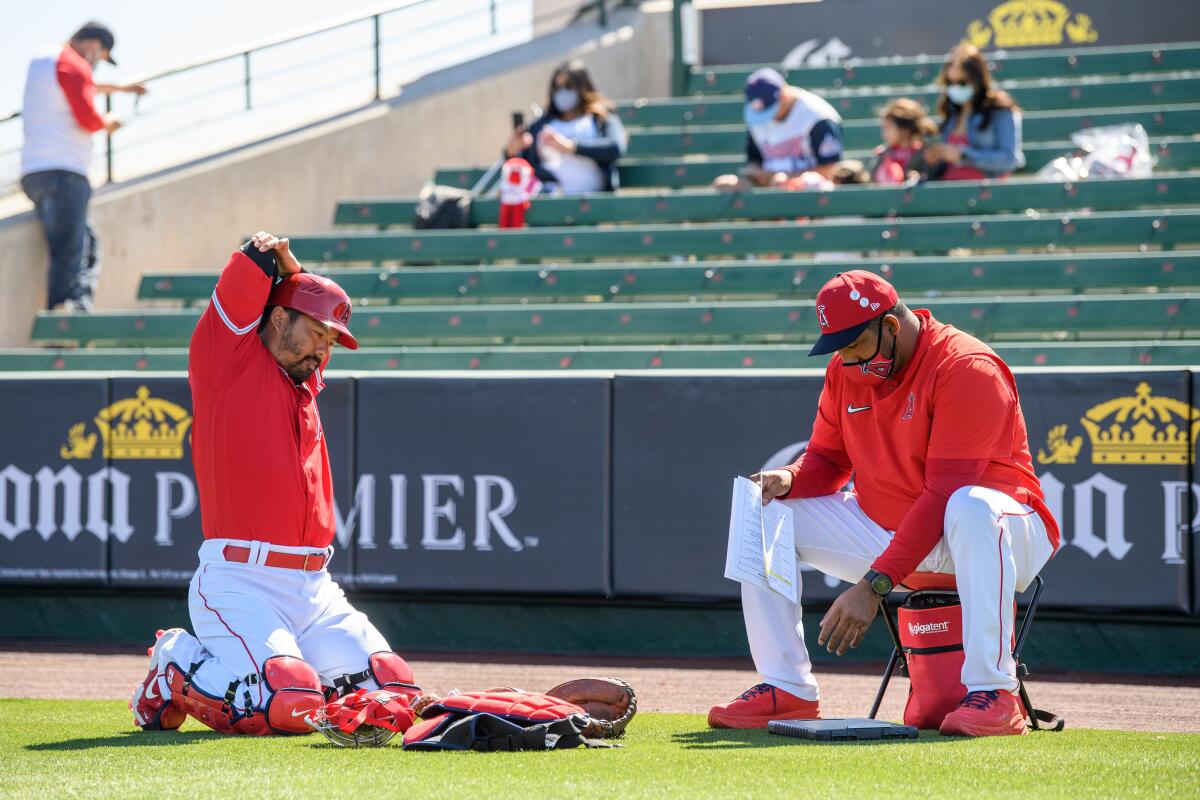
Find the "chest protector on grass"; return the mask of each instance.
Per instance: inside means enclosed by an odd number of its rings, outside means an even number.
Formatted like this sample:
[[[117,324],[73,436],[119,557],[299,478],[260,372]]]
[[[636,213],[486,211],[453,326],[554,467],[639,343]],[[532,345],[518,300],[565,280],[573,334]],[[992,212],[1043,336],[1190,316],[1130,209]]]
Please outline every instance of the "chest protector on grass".
[[[907,666],[910,688],[903,719],[905,724],[924,729],[938,729],[947,714],[954,710],[967,693],[966,687],[960,682],[964,660],[961,606],[956,593],[943,591],[927,590],[912,592],[897,612],[900,640]]]
[[[582,707],[548,695],[515,691],[464,692],[444,698],[421,709],[423,720],[404,733],[403,744],[404,750],[458,750],[503,751],[564,749],[582,745],[605,746],[584,737],[583,732],[590,722]]]

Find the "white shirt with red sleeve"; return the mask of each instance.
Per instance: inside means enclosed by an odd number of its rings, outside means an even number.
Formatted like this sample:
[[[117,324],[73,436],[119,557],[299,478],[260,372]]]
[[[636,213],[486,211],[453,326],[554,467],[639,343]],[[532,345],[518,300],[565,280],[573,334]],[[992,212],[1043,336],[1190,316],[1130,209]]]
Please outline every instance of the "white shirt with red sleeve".
[[[335,531],[330,463],[316,402],[327,360],[304,384],[297,386],[281,368],[256,333],[272,284],[272,277],[241,251],[234,253],[221,274],[210,304],[197,324],[190,343],[188,372],[193,401],[192,447],[204,538],[259,540],[281,545],[324,548],[331,544]]]
[[[95,87],[91,65],[67,44],[59,50],[35,57],[30,64],[25,87],[22,115],[24,134],[21,168],[21,175],[53,170],[71,171],[85,176],[89,173],[93,150],[92,134],[104,128],[104,120],[95,107]]]

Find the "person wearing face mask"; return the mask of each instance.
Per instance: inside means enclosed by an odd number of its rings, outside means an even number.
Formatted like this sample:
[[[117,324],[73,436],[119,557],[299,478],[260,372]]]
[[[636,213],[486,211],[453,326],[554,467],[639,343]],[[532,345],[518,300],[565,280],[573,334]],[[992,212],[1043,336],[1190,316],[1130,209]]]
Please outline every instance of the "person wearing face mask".
[[[1025,159],[1022,149],[1021,110],[1008,93],[994,86],[988,65],[981,52],[974,45],[961,44],[952,51],[944,64],[939,80],[943,88],[938,107],[942,119],[940,125],[942,142],[925,148],[925,159],[934,169],[931,178],[943,180],[974,180],[1003,177],[1024,167]]]
[[[552,193],[573,194],[614,190],[618,186],[617,161],[626,151],[628,139],[625,129],[607,99],[597,91],[583,62],[575,60],[557,67],[551,78],[547,110],[527,128],[515,129],[505,149],[506,158],[522,157],[532,165],[545,190]]]
[[[807,451],[793,464],[750,476],[761,485],[764,503],[777,499],[793,508],[797,559],[853,585],[837,598],[821,622],[817,643],[840,655],[860,643],[886,593],[915,571],[953,574],[961,600],[965,658],[961,679],[968,693],[940,725],[947,735],[1017,735],[1026,730],[1011,651],[1015,592],[1025,589],[1060,545],[1059,532],[1034,470],[1015,380],[1005,363],[984,343],[935,319],[928,310],[908,310],[889,283],[871,272],[856,270],[835,275],[817,294],[815,311],[821,334],[809,355],[831,355]],[[708,720],[713,727],[765,728],[771,719],[819,719],[819,696],[803,634],[801,606],[780,595],[743,585],[742,602],[749,644],[762,681],[733,701],[712,707]]]
[[[147,89],[140,84],[95,84],[92,71],[102,60],[116,65],[111,53],[115,36],[100,22],[87,22],[58,50],[34,57],[28,69],[22,114],[24,133],[21,166],[21,188],[34,204],[36,214],[43,227],[50,256],[47,308],[81,311],[90,310],[100,267],[99,243],[86,217],[92,189],[87,179],[92,155],[92,134],[102,130],[111,134],[122,125],[112,114],[100,114],[93,105],[96,93],[128,92],[143,95]]]

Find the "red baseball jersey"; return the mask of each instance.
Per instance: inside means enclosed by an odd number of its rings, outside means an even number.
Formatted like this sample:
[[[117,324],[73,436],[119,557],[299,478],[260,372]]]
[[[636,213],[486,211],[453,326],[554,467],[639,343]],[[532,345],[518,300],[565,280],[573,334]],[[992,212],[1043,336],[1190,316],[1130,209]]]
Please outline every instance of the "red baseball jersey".
[[[911,359],[897,376],[876,388],[847,380],[841,358],[836,354],[830,359],[809,446],[851,463],[854,470],[854,489],[862,509],[875,523],[888,530],[896,531],[924,489],[928,459],[987,460],[979,485],[1001,491],[1039,511],[1055,550],[1060,539],[1057,524],[1044,503],[1041,487],[1032,465],[1025,424],[1014,377],[1000,357],[976,338],[935,320],[927,310],[915,310],[923,326]]]
[[[323,389],[323,364],[303,385],[295,385],[256,334],[273,280],[244,253],[235,252],[222,272],[208,308],[201,317],[192,336],[189,354],[189,380],[193,401],[192,451],[205,538],[258,540],[287,546],[327,547],[335,532],[330,464],[315,397]]]

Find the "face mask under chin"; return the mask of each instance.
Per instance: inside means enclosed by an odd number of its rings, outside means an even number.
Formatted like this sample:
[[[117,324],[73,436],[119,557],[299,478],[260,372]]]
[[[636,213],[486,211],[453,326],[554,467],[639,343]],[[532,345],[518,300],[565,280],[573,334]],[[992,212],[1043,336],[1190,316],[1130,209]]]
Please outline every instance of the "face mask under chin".
[[[896,339],[894,334],[891,346],[891,355],[885,358],[881,356],[883,340],[883,326],[881,318],[877,338],[877,349],[869,358],[856,362],[844,363],[843,368],[847,370],[844,374],[848,380],[857,384],[873,387],[881,386],[890,378],[895,368],[895,361]]]

